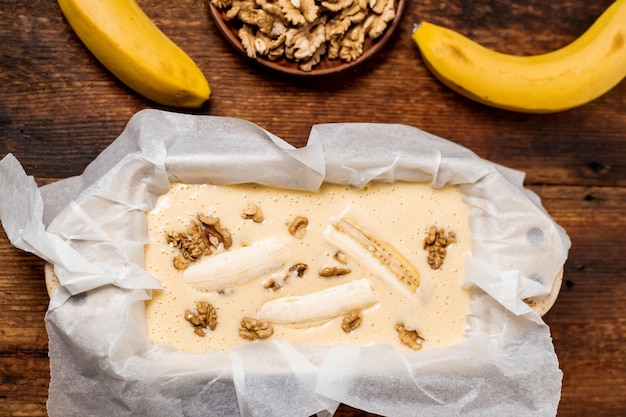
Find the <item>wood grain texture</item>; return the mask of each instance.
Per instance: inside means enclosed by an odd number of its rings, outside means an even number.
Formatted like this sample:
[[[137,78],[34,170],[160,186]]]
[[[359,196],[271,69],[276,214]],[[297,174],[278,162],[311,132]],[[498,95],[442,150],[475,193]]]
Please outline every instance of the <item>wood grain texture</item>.
[[[527,115],[489,108],[457,95],[435,80],[426,69],[410,36],[414,24],[425,20],[451,27],[491,48],[510,53],[533,54],[553,50],[575,39],[611,4],[611,0],[585,1],[495,0],[409,1],[399,29],[379,56],[358,67],[338,75],[313,79],[283,75],[253,66],[232,50],[211,22],[203,0],[138,1],[162,29],[199,63],[214,90],[208,105],[193,113],[242,118],[252,121],[296,146],[304,146],[312,124],[342,122],[400,123],[415,126],[468,147],[484,158],[526,172],[526,184],[541,197],[546,208],[573,240],[561,295],[544,320],[549,324],[564,375],[559,417],[624,415],[626,406],[626,235],[626,81],[596,101],[571,111],[549,115]],[[119,135],[130,117],[143,108],[159,108],[123,86],[95,60],[70,30],[55,1],[32,0],[0,1],[0,157],[12,152],[40,184],[76,175]],[[48,300],[43,279],[43,260],[14,248],[0,227],[0,416],[45,416],[49,368],[44,317]],[[364,417],[373,415],[341,405],[336,417]]]

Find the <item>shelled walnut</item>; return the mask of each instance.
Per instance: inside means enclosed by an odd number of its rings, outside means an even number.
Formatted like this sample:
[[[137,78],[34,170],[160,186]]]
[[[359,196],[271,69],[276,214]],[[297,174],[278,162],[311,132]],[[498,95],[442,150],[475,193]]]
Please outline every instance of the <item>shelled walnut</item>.
[[[298,63],[301,70],[306,72],[311,71],[325,55],[330,59],[340,59],[347,62],[353,61],[362,55],[366,37],[376,39],[381,36],[396,14],[395,0],[210,0],[213,5],[224,12],[226,19],[231,21],[234,26],[239,28],[238,35],[242,45],[250,58],[261,56],[271,60],[276,60],[282,57]]]
[[[167,243],[178,249],[182,258],[187,261],[187,264],[196,260],[201,256],[211,254],[210,243],[206,235],[196,223],[192,223],[187,229],[187,233],[169,232],[166,235],[166,239]],[[180,260],[178,261],[182,263],[184,261]]]
[[[178,270],[183,270],[187,268],[190,264],[190,261],[182,255],[176,255],[174,258],[173,262],[173,266]]]
[[[405,345],[413,350],[421,350],[424,340],[419,334],[416,330],[406,330],[404,323],[397,323],[395,327],[401,342]]]
[[[309,223],[307,218],[302,216],[296,216],[288,225],[288,230],[291,235],[299,239],[303,238],[306,233],[306,230]]]
[[[288,282],[289,278],[295,275],[299,278],[303,277],[304,273],[308,267],[308,265],[301,263],[297,263],[289,267],[286,275],[282,276],[275,274],[270,278],[263,283],[264,288],[268,289],[272,289],[273,291],[277,291],[284,287]]]
[[[195,303],[196,312],[187,309],[184,314],[184,318],[193,326],[195,332],[198,336],[205,337],[205,329],[215,330],[217,323],[217,311],[212,305],[204,301],[199,301]]]
[[[257,206],[253,204],[249,204],[242,212],[242,218],[247,219],[251,219],[256,223],[262,223],[264,220],[264,215],[260,208]]]
[[[308,265],[304,263],[296,263],[289,268],[289,272],[296,272],[297,276],[301,278],[302,278],[306,270],[308,269]]]
[[[244,317],[240,323],[239,334],[242,338],[249,340],[265,339],[270,337],[273,333],[273,327],[267,322],[249,317]]]
[[[319,276],[329,278],[327,277],[342,276],[351,273],[351,269],[345,267],[331,266],[327,266],[322,268],[319,272]]]
[[[208,216],[199,213],[196,217],[203,225],[206,231],[206,233],[212,245],[216,247],[221,243],[226,250],[232,246],[232,238],[231,234],[228,229],[224,228],[220,225],[220,219],[212,216]]]
[[[453,232],[448,232],[447,237],[444,229],[439,229],[435,226],[431,226],[428,231],[426,238],[424,240],[424,248],[428,253],[428,257],[427,259],[428,263],[432,269],[439,269],[442,265],[447,253],[447,246],[456,242],[456,234]]]
[[[221,243],[226,250],[232,245],[232,238],[230,233],[227,229],[222,227],[218,218],[198,214],[196,216],[200,223],[192,221],[187,228],[186,233],[174,232],[166,232],[166,242],[179,250],[180,254],[175,256],[173,260],[173,264],[176,269],[183,270],[187,268],[191,262],[196,262],[201,256],[212,255],[212,247],[217,248]]]
[[[346,265],[348,262],[346,253],[341,250],[339,250],[333,255],[333,259],[342,264]]]
[[[343,318],[342,325],[342,330],[347,333],[349,333],[356,329],[361,325],[362,319],[362,314],[361,310],[353,310],[348,315]]]
[[[284,281],[282,282],[273,278],[268,280],[263,283],[264,288],[274,290],[272,291],[277,291],[281,289],[284,285]]]

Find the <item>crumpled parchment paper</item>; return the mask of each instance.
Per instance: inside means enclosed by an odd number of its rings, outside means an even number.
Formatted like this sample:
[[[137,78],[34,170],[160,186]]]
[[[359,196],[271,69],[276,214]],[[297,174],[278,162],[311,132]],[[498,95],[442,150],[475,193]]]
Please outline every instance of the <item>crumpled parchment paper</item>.
[[[223,117],[186,115],[146,109],[134,115],[121,135],[86,168],[83,174],[38,188],[11,154],[0,161],[0,219],[13,245],[50,261],[61,284],[52,296],[46,318],[49,341],[51,372],[48,407],[50,416],[290,416],[331,416],[341,402],[383,416],[555,416],[563,379],[547,325],[522,299],[548,293],[566,259],[570,244],[567,234],[546,213],[536,195],[523,188],[523,174],[482,159],[465,148],[410,126],[362,123],[313,125],[307,146],[298,149],[248,121]],[[227,184],[251,182],[292,189],[315,190],[324,181],[362,186],[371,181],[403,181],[430,182],[434,188],[458,183],[472,208],[473,254],[467,258],[467,285],[473,288],[472,314],[468,318],[468,338],[456,345],[413,352],[400,352],[385,344],[367,347],[295,345],[272,339],[223,352],[188,354],[163,346],[152,346],[146,336],[144,302],[161,283],[143,270],[143,247],[149,241],[145,215],[174,182]]]

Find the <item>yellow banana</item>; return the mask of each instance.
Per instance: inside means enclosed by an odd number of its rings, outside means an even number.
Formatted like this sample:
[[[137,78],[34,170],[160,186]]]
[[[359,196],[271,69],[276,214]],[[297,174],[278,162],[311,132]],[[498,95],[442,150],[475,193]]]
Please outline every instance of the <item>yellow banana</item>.
[[[570,44],[552,52],[531,56],[518,56],[500,53],[486,48],[454,31],[428,23],[421,23],[413,33],[412,38],[416,43],[428,68],[441,81],[455,91],[471,99],[496,107],[520,112],[547,113],[567,110],[589,102],[604,94],[617,85],[626,75],[626,0],[617,0],[604,12],[584,34]]]
[[[199,107],[209,98],[211,90],[205,76],[191,58],[162,32],[155,25],[134,0],[57,0],[66,19],[77,35],[98,60],[121,81],[140,94],[160,104],[171,106],[193,108]]]

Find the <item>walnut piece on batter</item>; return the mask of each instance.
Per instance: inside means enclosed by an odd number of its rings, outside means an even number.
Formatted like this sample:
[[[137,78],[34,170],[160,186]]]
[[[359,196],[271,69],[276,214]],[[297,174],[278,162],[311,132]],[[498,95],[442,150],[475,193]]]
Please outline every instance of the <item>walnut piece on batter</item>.
[[[342,276],[351,273],[351,269],[346,267],[334,266],[326,266],[322,268],[321,268],[319,272],[318,271],[319,276],[329,278],[327,277]]]
[[[204,226],[206,230],[207,235],[212,245],[216,247],[221,243],[222,243],[225,250],[231,247],[233,243],[231,233],[225,228],[220,225],[220,219],[212,216],[207,216],[200,213],[197,214],[197,218]]]
[[[347,256],[345,252],[341,250],[339,250],[333,255],[333,259],[338,262],[345,265],[348,263]]]
[[[205,301],[199,301],[195,303],[196,312],[189,310],[185,310],[184,317],[193,327],[195,332],[198,336],[205,337],[205,329],[215,330],[217,323],[217,311],[211,304]]]
[[[245,339],[250,340],[265,339],[270,337],[273,333],[273,327],[268,323],[264,321],[249,317],[244,317],[240,324],[239,332],[239,336]]]
[[[260,223],[264,221],[264,215],[262,211],[259,207],[254,204],[248,204],[246,208],[242,211],[242,218],[247,219],[251,219],[256,223]]]
[[[288,268],[290,273],[291,273],[295,272],[298,277],[302,278],[305,272],[308,268],[308,265],[304,263],[297,263]]]
[[[456,234],[453,232],[448,232],[447,237],[444,229],[439,229],[435,226],[431,226],[428,231],[426,238],[424,240],[424,249],[427,250],[428,256],[427,261],[431,268],[436,270],[442,266],[447,253],[447,246],[456,242]]]
[[[405,345],[413,350],[421,350],[424,340],[419,334],[416,330],[406,330],[404,323],[397,323],[395,327],[401,342]]]
[[[343,318],[342,325],[342,330],[347,333],[349,333],[356,329],[361,325],[362,319],[362,314],[361,310],[352,310],[348,315]]]
[[[296,216],[288,225],[288,230],[291,235],[299,239],[303,238],[306,233],[306,230],[309,222],[307,218],[302,216]]]
[[[229,231],[221,226],[219,218],[204,215],[200,213],[195,217],[201,222],[199,223],[192,221],[187,228],[186,233],[174,232],[166,232],[166,242],[179,250],[180,254],[175,256],[173,260],[173,266],[179,270],[183,270],[187,268],[191,262],[194,262],[202,256],[211,255],[212,251],[211,247],[217,248],[221,243],[226,250],[232,245],[232,237]]]
[[[199,225],[192,222],[188,227],[186,233],[172,232],[166,233],[166,242],[179,250],[180,254],[174,258],[173,262],[174,268],[181,270],[187,268],[190,262],[194,262],[200,257],[204,255],[210,255],[212,252],[210,248],[211,245],[207,236]]]

